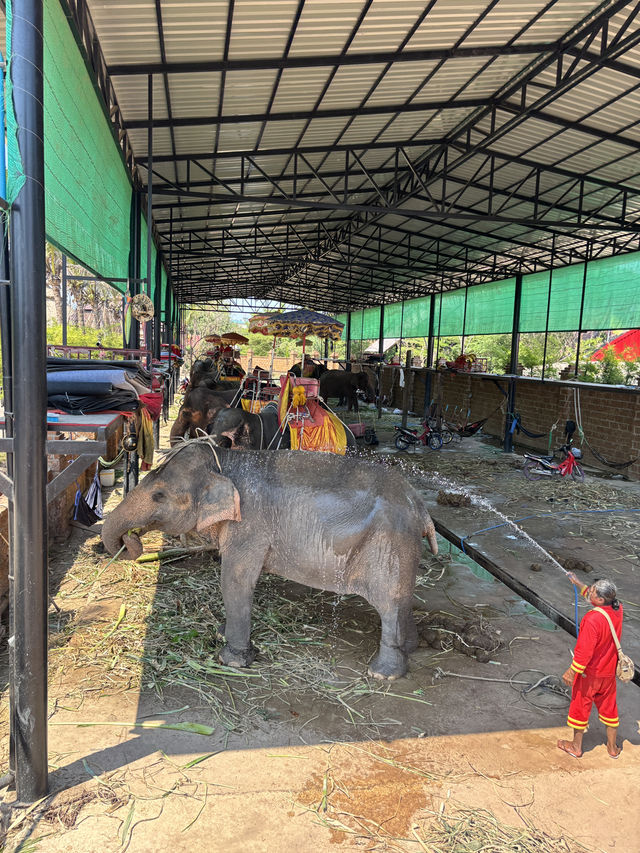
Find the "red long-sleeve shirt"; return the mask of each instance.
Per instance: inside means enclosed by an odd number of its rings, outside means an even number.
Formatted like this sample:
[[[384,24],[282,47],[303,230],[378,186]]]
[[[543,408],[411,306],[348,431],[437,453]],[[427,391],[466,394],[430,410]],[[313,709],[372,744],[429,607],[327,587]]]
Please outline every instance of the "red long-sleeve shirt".
[[[594,610],[589,610],[581,620],[579,634],[574,651],[574,655],[571,669],[578,674],[587,674],[601,677],[615,675],[618,658],[617,649],[612,636],[609,624],[604,615]],[[601,607],[610,617],[619,640],[621,636],[623,616],[623,609],[621,604],[619,609],[615,610],[610,606]],[[586,586],[580,593],[584,596],[588,589]]]

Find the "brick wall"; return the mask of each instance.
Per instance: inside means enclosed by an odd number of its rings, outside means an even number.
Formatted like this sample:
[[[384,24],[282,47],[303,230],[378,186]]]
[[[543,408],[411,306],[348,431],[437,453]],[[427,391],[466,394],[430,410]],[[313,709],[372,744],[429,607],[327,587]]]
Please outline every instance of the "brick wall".
[[[552,438],[552,447],[561,445],[566,420],[576,420],[574,408],[574,388],[578,389],[585,436],[595,449],[607,459],[617,462],[640,458],[640,389],[632,387],[622,388],[592,384],[518,377],[513,380],[516,386],[515,411],[520,414],[522,424],[529,432],[544,433],[542,438],[530,438],[521,433],[514,435],[516,446],[546,452],[550,428],[557,422]],[[506,398],[496,386],[496,382],[507,393],[510,379],[495,376],[495,382],[485,376],[459,373],[432,373],[432,400],[441,388],[443,408],[449,421],[464,423],[481,419],[491,414],[482,430],[487,434],[503,438],[506,420]],[[407,372],[410,395],[409,409],[420,416],[424,410],[426,369],[411,369]],[[389,400],[389,406],[402,407],[402,397],[398,368],[384,367],[382,379],[382,392]],[[640,477],[640,460],[623,471],[633,478]],[[585,461],[599,464],[585,446]]]

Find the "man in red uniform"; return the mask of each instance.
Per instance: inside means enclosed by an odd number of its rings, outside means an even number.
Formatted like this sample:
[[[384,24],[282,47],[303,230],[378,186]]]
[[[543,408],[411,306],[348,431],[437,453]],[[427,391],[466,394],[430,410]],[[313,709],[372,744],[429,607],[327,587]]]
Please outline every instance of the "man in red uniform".
[[[590,712],[595,702],[600,721],[606,726],[607,740],[607,752],[611,758],[617,758],[621,751],[616,742],[617,728],[619,724],[616,696],[616,670],[618,655],[609,624],[605,616],[596,610],[589,610],[582,619],[571,666],[561,677],[565,683],[572,686],[572,694],[567,723],[574,730],[573,741],[558,740],[557,747],[576,758],[581,758],[583,734],[587,729]],[[623,615],[623,609],[616,597],[617,589],[611,581],[604,579],[597,580],[590,586],[583,585],[573,573],[568,573],[569,579],[590,602],[595,607],[599,607],[608,612],[619,640],[621,635]]]

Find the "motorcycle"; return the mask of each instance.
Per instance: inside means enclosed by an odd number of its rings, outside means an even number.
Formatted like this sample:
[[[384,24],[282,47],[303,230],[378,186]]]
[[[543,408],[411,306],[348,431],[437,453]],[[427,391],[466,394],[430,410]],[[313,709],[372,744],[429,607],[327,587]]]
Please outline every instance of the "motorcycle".
[[[563,459],[557,463],[553,461],[555,454],[548,456],[541,456],[524,453],[526,459],[523,469],[525,477],[529,480],[536,481],[544,477],[560,476],[564,477],[569,476],[575,481],[584,482],[584,472],[578,460],[582,459],[582,451],[566,443],[559,450],[563,455]]]
[[[396,431],[395,445],[398,450],[406,450],[411,446],[420,443],[435,450],[442,448],[443,442],[447,443],[445,437],[444,432],[437,431],[430,427],[427,421],[422,421],[423,433],[418,436],[418,429],[406,428],[399,425],[393,426]],[[449,432],[447,440],[451,441],[451,436]]]

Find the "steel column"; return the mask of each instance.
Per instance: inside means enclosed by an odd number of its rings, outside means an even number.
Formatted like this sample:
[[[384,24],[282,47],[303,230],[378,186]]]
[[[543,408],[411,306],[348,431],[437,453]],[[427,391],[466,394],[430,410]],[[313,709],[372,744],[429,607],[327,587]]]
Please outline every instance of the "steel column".
[[[350,310],[347,314],[347,319],[346,350],[346,356],[347,370],[350,370],[351,352],[351,328],[352,314]]]
[[[435,306],[436,294],[432,293],[430,296],[428,335],[427,352],[427,371],[425,381],[425,389],[424,412],[426,418],[431,404],[432,382],[432,375],[431,370],[433,367],[434,345],[434,334]]]
[[[382,413],[382,368],[384,352],[384,315],[385,307],[383,302],[380,307],[379,341],[378,354],[379,358],[377,370],[378,383],[377,410],[378,417],[380,420]]]
[[[511,376],[509,382],[508,399],[503,446],[504,452],[511,452],[513,447],[513,432],[512,428],[516,393],[516,382],[513,377],[517,374],[519,351],[521,293],[522,295],[522,273],[517,273],[515,280],[514,305],[509,372]]]
[[[592,243],[589,241],[586,254],[587,258],[585,261],[584,266],[580,309],[578,327],[578,331],[576,353],[576,358],[574,371],[574,375],[577,376],[579,369],[579,361],[581,345],[582,326],[583,320],[584,306],[588,266],[588,262],[590,259],[592,247]]]
[[[11,734],[14,742],[17,795],[20,801],[34,801],[47,793],[47,617],[48,595],[47,549],[46,378],[45,230],[43,116],[43,0],[13,0],[12,44],[21,48],[12,55],[11,74],[18,145],[25,181],[12,206],[11,218],[12,341],[14,424],[14,469],[13,580],[13,706],[11,710]]]
[[[67,346],[67,256],[63,251],[62,258],[62,342],[63,346]]]
[[[146,290],[147,295],[151,300],[152,294],[151,282],[154,272],[151,265],[152,255],[152,213],[153,189],[153,74],[148,74],[148,121],[147,144],[148,157],[147,162],[147,263]],[[153,350],[155,343],[155,337],[152,345],[152,326],[150,320],[145,325],[145,349]],[[154,327],[159,319],[154,315]]]
[[[548,296],[546,317],[545,326],[545,334],[543,350],[543,360],[541,378],[544,381],[546,368],[546,361],[548,341],[548,330],[550,311],[553,272],[555,263],[555,234],[552,241],[551,260],[551,267],[549,271],[549,279]]]

